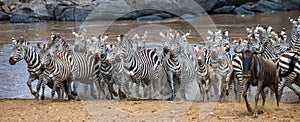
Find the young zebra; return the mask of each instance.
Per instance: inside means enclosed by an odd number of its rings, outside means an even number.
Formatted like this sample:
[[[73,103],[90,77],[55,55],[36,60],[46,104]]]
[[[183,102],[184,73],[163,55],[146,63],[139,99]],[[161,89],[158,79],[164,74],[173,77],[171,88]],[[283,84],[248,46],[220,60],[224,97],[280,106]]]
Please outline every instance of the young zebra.
[[[67,89],[68,97],[69,99],[72,98],[70,86],[71,78],[71,68],[70,63],[56,55],[55,54],[51,55],[46,45],[42,46],[41,47],[41,51],[40,51],[42,67],[43,69],[43,75],[47,80],[47,82],[53,82],[53,88],[51,92],[51,100],[52,102],[57,87],[60,87],[62,90],[62,98],[64,97],[64,93]],[[66,90],[64,86],[63,88],[64,83],[62,82],[66,82],[68,90],[67,88]],[[61,98],[60,94],[58,94],[58,98],[60,99]],[[42,85],[45,86],[45,83]]]
[[[203,58],[202,54],[198,54],[198,60],[197,77],[199,79],[197,79],[200,90],[200,92],[202,95],[202,100],[204,101],[205,96],[204,93],[203,84],[205,84],[205,91],[207,99],[208,100],[209,100],[209,96],[208,94],[210,87],[211,82],[213,79],[213,70],[211,66],[205,63]]]
[[[13,53],[11,55],[9,59],[9,63],[12,65],[13,65],[23,59],[26,61],[28,69],[29,74],[29,78],[27,82],[27,84],[32,95],[34,95],[38,100],[39,95],[39,91],[41,87],[41,85],[43,81],[41,66],[41,63],[39,55],[37,51],[22,37],[17,40],[14,38],[12,38],[13,45],[14,45],[13,49]],[[36,91],[35,92],[32,88],[32,82],[37,79],[38,81],[38,83],[36,87]],[[44,99],[44,98],[43,94],[41,98]]]
[[[292,90],[297,94],[300,100],[300,91],[292,86],[292,84],[294,84],[298,85],[299,88],[300,86],[300,52],[298,51],[290,51],[285,53],[284,53],[279,56],[279,60],[276,62],[277,66],[277,69],[279,69],[279,76],[281,79],[279,86],[279,94],[281,98],[283,91],[283,90],[285,86],[286,86]]]

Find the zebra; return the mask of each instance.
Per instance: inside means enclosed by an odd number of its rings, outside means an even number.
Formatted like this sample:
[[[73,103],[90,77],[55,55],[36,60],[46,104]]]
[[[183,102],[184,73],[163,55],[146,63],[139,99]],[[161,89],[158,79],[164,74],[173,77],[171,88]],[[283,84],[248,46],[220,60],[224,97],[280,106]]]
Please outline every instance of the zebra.
[[[169,99],[174,99],[179,88],[180,84],[180,79],[181,65],[178,59],[180,48],[178,43],[176,42],[178,37],[175,37],[175,36],[171,31],[166,34],[163,34],[161,31],[160,34],[163,38],[162,39],[163,48],[161,60],[164,71],[167,75],[167,80],[171,89],[171,98]]]
[[[160,67],[160,61],[155,49],[143,49],[135,51],[133,49],[132,44],[128,38],[127,36],[120,36],[120,38],[118,38],[118,49],[117,53],[123,58],[125,63],[124,65],[127,75],[129,75],[134,83],[140,84],[143,86],[141,87],[149,86],[151,82],[153,86],[154,88],[157,84],[155,80],[154,74],[153,74],[159,65]],[[156,89],[155,87],[154,90]]]
[[[232,67],[231,63],[226,57],[226,56],[222,55],[222,54],[218,56],[218,65],[216,69],[214,71],[215,77],[218,82],[217,83],[218,87],[218,91],[217,96],[222,99],[224,98],[224,94],[225,88],[224,89],[226,78],[230,76],[233,68]]]
[[[113,75],[113,67],[111,59],[111,56],[108,49],[107,49],[106,45],[107,44],[103,45],[100,56],[101,65],[100,66],[100,72],[103,79],[107,84],[111,99],[115,98],[112,95],[117,96],[117,93],[114,91],[113,86],[115,83],[115,82],[112,75]]]
[[[146,48],[145,47],[145,43],[147,36],[147,31],[145,31],[143,35],[144,36],[139,36],[138,34],[134,34],[134,36],[132,38],[133,42],[135,42],[137,47],[137,50],[142,49]]]
[[[280,59],[276,62],[277,66],[277,69],[279,69],[279,76],[281,79],[279,86],[279,94],[281,98],[283,91],[283,90],[285,86],[286,86],[292,90],[297,94],[300,100],[300,91],[296,89],[291,85],[294,84],[298,85],[299,88],[300,86],[300,52],[298,51],[290,50],[292,51],[289,51],[280,55],[279,58]]]
[[[21,37],[17,40],[14,38],[12,38],[13,45],[14,45],[13,49],[13,53],[11,55],[9,59],[9,63],[12,65],[16,64],[18,62],[23,59],[26,61],[29,74],[29,78],[27,82],[27,85],[32,95],[34,95],[37,100],[39,97],[39,93],[43,80],[41,67],[41,63],[39,55],[35,48],[30,45],[23,37]],[[38,83],[36,87],[36,91],[35,92],[32,88],[32,82],[36,80],[38,80]],[[44,99],[44,97],[42,94],[41,99]]]
[[[292,24],[291,40],[290,42],[289,49],[294,50],[300,50],[300,41],[298,41],[300,33],[300,29],[299,25],[300,26],[299,22],[300,20],[300,15],[297,20],[290,19],[290,21]]]
[[[74,51],[77,52],[81,52],[86,53],[87,51],[87,47],[86,49],[87,44],[87,40],[86,42],[84,35],[85,36],[87,31],[85,30],[87,29],[84,29],[80,32],[82,33],[77,33],[74,31],[71,33],[75,36],[75,40],[74,45],[75,43]]]
[[[172,92],[172,96],[171,97],[172,99],[176,97],[176,93],[179,88],[180,84],[181,66],[178,59],[178,53],[174,53],[173,51],[169,51],[168,50],[166,47],[164,50],[164,53],[168,53],[169,52],[169,55],[166,56],[163,63],[163,67],[165,72],[167,73],[168,79],[169,84]]]
[[[204,93],[203,84],[205,84],[205,91],[207,99],[208,100],[209,100],[209,96],[208,94],[210,87],[211,82],[213,79],[214,73],[213,69],[209,64],[205,63],[203,54],[200,53],[202,52],[199,52],[197,57],[198,57],[198,66],[196,72],[197,70],[197,79],[200,90],[200,92],[202,95],[202,100],[204,101],[205,96]]]
[[[53,88],[51,92],[51,100],[52,102],[57,87],[60,87],[62,90],[62,99],[64,96],[64,92],[66,92],[68,90],[68,98],[70,99],[72,98],[70,86],[71,78],[72,74],[71,73],[71,68],[70,63],[65,60],[60,58],[59,56],[54,54],[52,56],[49,51],[48,49],[47,51],[47,46],[41,46],[42,50],[40,51],[42,67],[43,69],[43,75],[47,80],[47,82],[53,82]],[[68,89],[66,89],[63,85],[65,84],[62,82],[66,82],[67,86]],[[61,98],[60,94],[59,92],[58,96],[59,100]],[[46,82],[42,85],[45,86]]]
[[[232,68],[231,72],[227,75],[226,80],[226,84],[225,91],[226,95],[229,95],[229,85],[230,87],[232,83],[234,87],[234,89],[235,97],[237,101],[241,101],[241,97],[243,92],[243,76],[244,78],[243,71],[243,63],[242,58],[243,56],[240,52],[239,54],[239,50],[243,50],[245,48],[249,48],[249,41],[244,40],[243,42],[242,39],[239,39],[239,44],[234,48],[234,52],[237,53],[233,56],[233,60],[231,61],[232,67]],[[247,28],[247,32],[249,33],[249,28]]]
[[[51,37],[50,43],[47,45],[51,45],[51,46],[48,50],[51,52],[58,50],[70,51],[68,50],[70,50],[69,44],[58,34],[51,33],[50,37]]]
[[[65,49],[61,47],[61,46],[65,45],[60,43],[67,43],[64,41],[55,41],[55,43],[50,43],[49,47],[51,51],[53,51],[57,55],[67,61],[71,64],[72,80],[77,81],[81,82],[79,83],[87,84],[90,86],[91,92],[90,90],[90,94],[93,98],[97,98],[96,94],[95,96],[95,92],[94,83],[98,83],[100,84],[101,75],[100,74],[100,60],[96,60],[96,55],[90,53],[76,52],[69,49]],[[77,93],[76,91],[77,83],[78,82],[75,82],[73,87],[75,95]],[[72,60],[69,59],[71,58],[65,57],[66,52],[67,53],[69,53],[69,54],[72,58],[71,57]],[[100,90],[104,91],[103,90],[102,86],[100,86]],[[91,80],[93,81],[88,81]]]

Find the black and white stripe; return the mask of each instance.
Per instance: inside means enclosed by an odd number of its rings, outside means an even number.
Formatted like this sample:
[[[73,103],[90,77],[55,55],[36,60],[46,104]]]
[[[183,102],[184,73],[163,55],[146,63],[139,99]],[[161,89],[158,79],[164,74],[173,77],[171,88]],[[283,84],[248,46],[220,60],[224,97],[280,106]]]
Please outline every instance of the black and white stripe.
[[[30,90],[31,94],[35,96],[37,99],[39,96],[39,92],[41,85],[43,81],[41,66],[41,63],[38,52],[22,37],[17,40],[13,38],[12,39],[14,47],[13,48],[13,52],[10,57],[9,62],[12,66],[13,65],[21,60],[23,60],[24,59],[27,64],[29,74],[29,78],[27,82],[27,84]],[[32,82],[36,80],[36,79],[39,80],[35,92],[32,88]],[[42,99],[44,99],[44,97],[42,94]]]
[[[279,75],[281,80],[279,85],[279,89],[280,97],[282,93],[285,86],[286,86],[294,91],[298,96],[300,99],[300,91],[292,86],[292,84],[294,84],[298,85],[299,88],[300,84],[300,52],[298,51],[292,51],[294,50],[281,54],[279,57],[279,60],[275,63],[277,63],[277,67],[279,70]]]
[[[53,82],[53,88],[51,92],[51,101],[53,98],[56,90],[59,86],[62,90],[62,97],[64,97],[64,92],[68,91],[67,93],[69,93],[68,96],[72,95],[69,87],[70,87],[71,72],[71,68],[70,63],[56,55],[55,54],[53,55],[50,54],[49,50],[45,49],[42,49],[40,53],[43,70],[43,75],[47,80],[47,82]],[[68,89],[65,89],[64,84],[65,81],[67,83],[67,87]],[[58,94],[58,98],[60,99],[60,94]],[[68,97],[70,98],[72,97]]]

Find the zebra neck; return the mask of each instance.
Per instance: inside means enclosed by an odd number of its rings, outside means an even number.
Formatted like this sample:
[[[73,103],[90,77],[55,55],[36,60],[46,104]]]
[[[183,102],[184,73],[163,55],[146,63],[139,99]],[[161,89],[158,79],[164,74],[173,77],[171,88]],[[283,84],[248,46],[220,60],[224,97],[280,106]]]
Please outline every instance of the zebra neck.
[[[24,59],[28,65],[28,67],[32,67],[36,65],[40,64],[39,56],[35,49],[29,45],[28,45],[25,51],[25,54]]]

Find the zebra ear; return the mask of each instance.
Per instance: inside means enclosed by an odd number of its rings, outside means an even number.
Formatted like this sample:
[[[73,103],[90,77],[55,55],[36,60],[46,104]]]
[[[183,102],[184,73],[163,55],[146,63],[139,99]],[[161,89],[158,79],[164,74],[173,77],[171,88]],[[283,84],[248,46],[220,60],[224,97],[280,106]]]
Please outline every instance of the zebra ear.
[[[37,47],[42,50],[44,50],[48,48],[48,44],[46,43],[37,43]]]
[[[41,43],[37,43],[37,47],[40,49],[43,49],[44,47],[45,46]]]
[[[18,42],[13,36],[12,39],[11,39],[13,44],[17,44]]]

